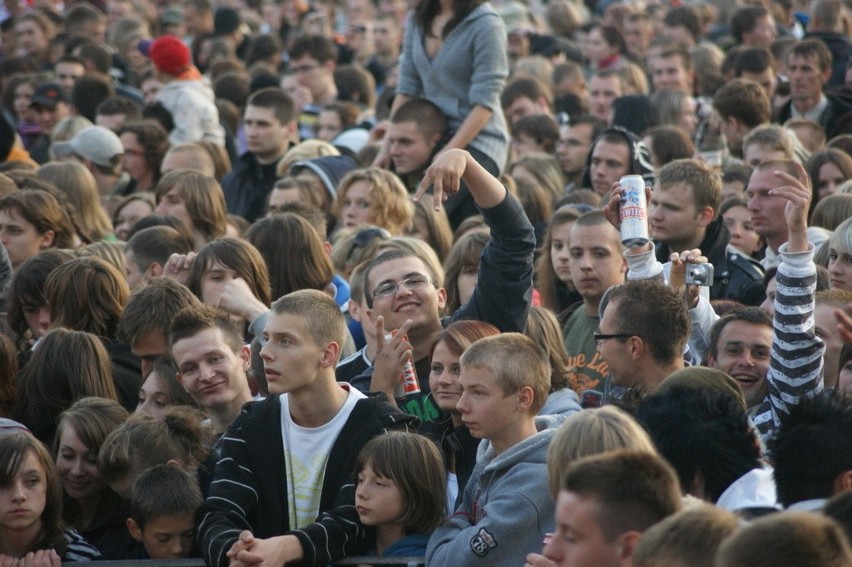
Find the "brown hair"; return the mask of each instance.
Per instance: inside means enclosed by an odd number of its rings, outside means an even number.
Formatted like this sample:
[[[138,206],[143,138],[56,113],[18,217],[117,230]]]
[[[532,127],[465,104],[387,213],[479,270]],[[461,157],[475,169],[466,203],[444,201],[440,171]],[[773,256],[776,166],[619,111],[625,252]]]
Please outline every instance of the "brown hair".
[[[270,289],[269,276],[266,264],[259,251],[249,243],[244,240],[230,237],[223,237],[209,242],[200,249],[190,269],[187,279],[186,287],[201,300],[201,285],[204,275],[213,268],[213,263],[218,261],[226,267],[235,271],[237,276],[245,280],[254,296],[265,305],[270,305]]]
[[[115,266],[97,257],[84,257],[71,260],[56,268],[47,279],[44,290],[51,316],[51,324],[55,327],[63,326],[72,329],[87,331],[105,339],[111,339],[115,337],[120,318],[129,295],[129,288],[125,277]]]
[[[179,169],[164,174],[158,183],[155,190],[156,200],[158,204],[166,194],[174,188],[178,188],[178,193],[184,200],[187,212],[195,228],[208,240],[225,235],[227,224],[227,208],[222,188],[214,178],[197,171]]]
[[[598,502],[599,512],[597,516],[598,523],[608,542],[629,531],[643,531],[680,509],[681,499],[678,477],[672,468],[662,457],[647,452],[620,450],[580,459],[570,465],[561,484],[561,489]]]
[[[333,268],[330,259],[323,246],[323,240],[307,220],[293,213],[286,213],[261,219],[254,223],[246,233],[245,238],[256,247],[266,262],[269,273],[273,300],[300,289],[310,289],[323,290],[332,282]]]
[[[403,526],[406,533],[416,533],[429,534],[444,520],[446,508],[446,473],[443,458],[436,445],[427,438],[416,433],[392,431],[369,440],[361,451],[356,461],[355,474],[359,476],[367,465],[376,475],[392,480],[399,490],[405,503],[405,511],[399,521]]]
[[[32,546],[28,551],[52,549],[62,556],[66,546],[64,533],[65,527],[62,517],[62,494],[61,483],[52,458],[46,446],[33,436],[30,432],[21,430],[4,433],[0,445],[0,487],[6,488],[21,471],[29,455],[33,455],[39,463],[45,476],[45,506],[39,515],[40,529]]]

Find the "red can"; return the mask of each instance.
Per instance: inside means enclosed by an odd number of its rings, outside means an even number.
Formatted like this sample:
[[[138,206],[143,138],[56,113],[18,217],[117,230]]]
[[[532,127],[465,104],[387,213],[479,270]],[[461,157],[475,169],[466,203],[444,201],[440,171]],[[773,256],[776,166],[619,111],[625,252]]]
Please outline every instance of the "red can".
[[[396,398],[403,398],[415,394],[420,393],[421,391],[412,356],[409,354],[404,364],[401,378],[399,383],[396,387],[394,394]],[[390,341],[397,333],[397,331],[391,331],[385,335],[385,340]],[[403,336],[401,340],[408,341],[407,336]]]

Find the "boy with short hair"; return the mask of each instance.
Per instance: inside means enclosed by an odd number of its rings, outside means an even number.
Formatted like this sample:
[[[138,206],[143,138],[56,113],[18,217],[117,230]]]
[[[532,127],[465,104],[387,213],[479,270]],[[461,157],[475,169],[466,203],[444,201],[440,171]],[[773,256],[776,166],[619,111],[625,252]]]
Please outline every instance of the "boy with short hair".
[[[550,384],[550,371],[546,355],[531,339],[518,333],[505,333],[476,341],[462,356],[460,384],[464,390],[457,406],[463,421],[473,437],[483,439],[476,466],[466,487],[462,503],[454,515],[437,528],[430,539],[426,556],[427,564],[462,566],[474,565],[505,566],[523,564],[527,552],[538,547],[546,533],[552,531],[554,504],[547,485],[547,450],[555,429],[548,429],[550,421],[535,418],[547,396]]]
[[[129,532],[134,539],[144,545],[146,559],[172,559],[190,556],[194,548],[195,530],[195,516],[203,501],[197,480],[179,467],[165,464],[146,469],[137,479],[132,487],[130,516],[126,522]]]
[[[265,400],[246,404],[222,440],[220,457],[199,524],[199,540],[209,566],[264,563],[280,565],[290,562],[321,567],[357,550],[366,535],[355,509],[353,474],[358,451],[372,438],[387,430],[415,427],[416,419],[397,410],[377,397],[368,397],[335,379],[335,369],[346,334],[346,320],[332,298],[318,290],[301,290],[285,295],[274,302],[263,332],[265,344],[260,352],[270,394]]]

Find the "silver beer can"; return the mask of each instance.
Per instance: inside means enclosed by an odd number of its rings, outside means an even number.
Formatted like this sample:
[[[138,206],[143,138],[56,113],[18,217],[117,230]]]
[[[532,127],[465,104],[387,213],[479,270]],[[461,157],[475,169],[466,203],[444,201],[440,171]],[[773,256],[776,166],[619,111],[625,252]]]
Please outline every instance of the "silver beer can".
[[[620,181],[623,191],[619,213],[621,228],[621,242],[628,247],[642,246],[650,241],[648,226],[646,194],[645,193],[645,180],[639,175],[629,175],[621,177]]]

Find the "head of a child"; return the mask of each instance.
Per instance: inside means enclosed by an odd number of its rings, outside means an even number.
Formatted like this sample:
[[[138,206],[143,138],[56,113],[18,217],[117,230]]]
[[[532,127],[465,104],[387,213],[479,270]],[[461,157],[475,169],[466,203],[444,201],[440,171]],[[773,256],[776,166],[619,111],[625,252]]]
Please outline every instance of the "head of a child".
[[[530,422],[542,407],[549,391],[550,383],[550,368],[548,359],[544,351],[529,338],[519,333],[504,333],[484,338],[472,344],[460,357],[461,369],[460,381],[463,391],[457,407],[472,436],[482,439],[489,439],[498,451],[509,447],[500,445],[514,438],[519,427],[523,427]]]
[[[364,446],[356,462],[355,471],[357,476],[356,495],[356,507],[362,523],[367,526],[400,525],[404,534],[414,533],[429,534],[444,520],[446,502],[446,475],[442,456],[434,443],[425,437],[415,433],[401,432],[390,432],[373,439]]]
[[[163,82],[170,82],[191,68],[192,64],[190,51],[180,38],[174,36],[166,35],[160,37],[151,44],[148,51],[149,56],[157,73],[157,77]]]
[[[133,538],[143,544],[150,559],[171,559],[189,556],[192,551],[195,532],[195,516],[203,501],[197,480],[177,466],[165,465],[157,465],[146,470],[135,480],[131,493],[131,509],[127,524],[128,529]]]
[[[189,471],[195,470],[208,456],[209,441],[207,430],[201,426],[204,416],[200,411],[186,406],[173,406],[166,411],[162,419],[157,419],[149,415],[135,414],[109,434],[102,444],[98,457],[98,467],[104,480],[114,492],[126,499],[130,499],[133,486],[140,473],[155,465],[164,464],[175,464]]]
[[[46,447],[29,432],[22,428],[3,433],[0,442],[0,509],[4,512],[12,512],[8,507],[19,508],[23,507],[13,495],[23,493],[27,495],[28,513],[15,515],[9,517],[4,513],[0,522],[0,535],[9,530],[19,531],[40,522],[41,526],[39,532],[29,546],[31,550],[64,548],[63,523],[61,516],[62,504],[62,494],[61,487],[53,461]],[[0,553],[8,555],[10,550],[0,549]]]

